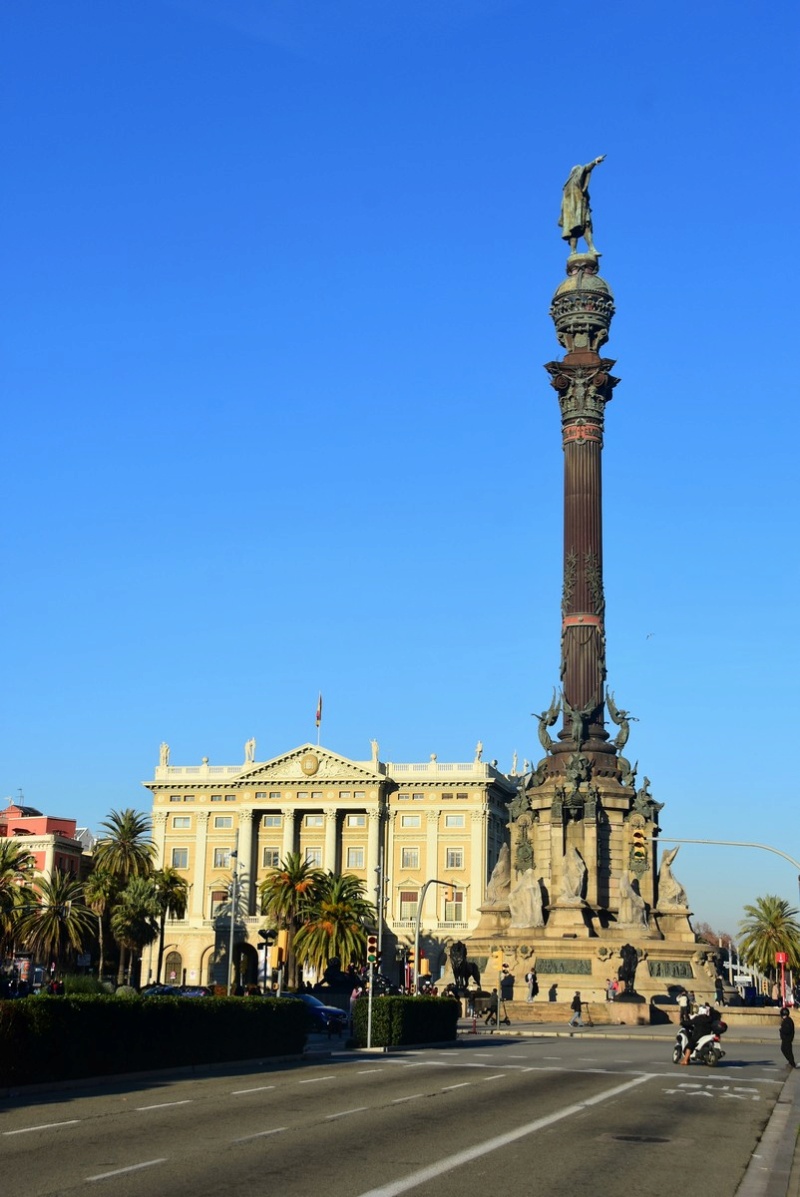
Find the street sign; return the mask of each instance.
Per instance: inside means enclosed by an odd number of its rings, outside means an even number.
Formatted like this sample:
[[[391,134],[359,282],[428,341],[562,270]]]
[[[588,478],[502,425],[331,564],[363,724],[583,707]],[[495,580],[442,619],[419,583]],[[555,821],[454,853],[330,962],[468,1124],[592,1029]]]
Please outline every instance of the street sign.
[[[775,964],[784,964],[788,963],[788,954],[785,952],[777,951],[775,954]]]

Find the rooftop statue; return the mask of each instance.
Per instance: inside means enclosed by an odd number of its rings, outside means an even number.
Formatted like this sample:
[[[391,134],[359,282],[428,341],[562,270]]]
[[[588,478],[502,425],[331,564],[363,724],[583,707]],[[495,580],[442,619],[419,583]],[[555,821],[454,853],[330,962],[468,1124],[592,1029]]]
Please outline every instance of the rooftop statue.
[[[571,254],[577,253],[577,242],[580,237],[584,238],[589,253],[599,257],[593,242],[592,221],[588,186],[592,170],[604,160],[605,155],[601,155],[586,166],[577,165],[573,167],[564,186],[559,224],[562,229],[562,239],[568,240]]]

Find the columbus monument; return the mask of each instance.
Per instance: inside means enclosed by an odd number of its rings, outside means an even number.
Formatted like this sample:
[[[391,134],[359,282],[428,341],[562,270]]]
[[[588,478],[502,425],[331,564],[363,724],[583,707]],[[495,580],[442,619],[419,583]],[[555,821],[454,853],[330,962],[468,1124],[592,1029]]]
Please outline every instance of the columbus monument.
[[[714,969],[706,946],[696,941],[685,891],[671,872],[676,850],[664,855],[659,869],[657,845],[661,804],[654,799],[649,778],[639,777],[627,754],[633,716],[607,687],[601,479],[606,407],[619,381],[612,373],[614,361],[602,355],[615,309],[611,290],[599,272],[588,188],[592,172],[604,160],[601,156],[587,165],[573,167],[564,186],[559,224],[569,247],[565,278],[556,289],[550,311],[564,356],[545,365],[559,403],[564,461],[563,576],[559,683],[536,716],[541,756],[536,766],[519,779],[518,794],[510,806],[510,855],[489,882],[480,924],[469,941],[470,956],[484,959],[490,975],[503,962],[520,979],[534,966],[541,991],[569,999],[577,988],[585,999],[604,997],[606,979],[618,976],[641,1001],[665,1001],[682,984],[699,994],[713,991]]]

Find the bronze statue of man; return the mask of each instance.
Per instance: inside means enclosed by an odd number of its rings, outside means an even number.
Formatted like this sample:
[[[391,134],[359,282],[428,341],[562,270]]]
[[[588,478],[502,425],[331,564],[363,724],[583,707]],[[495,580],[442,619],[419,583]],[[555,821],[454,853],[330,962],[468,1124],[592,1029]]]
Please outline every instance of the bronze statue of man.
[[[582,236],[585,240],[589,253],[597,255],[593,240],[592,221],[588,186],[592,170],[604,160],[605,155],[601,155],[587,165],[577,165],[573,167],[564,186],[559,224],[562,229],[562,239],[569,241],[571,254],[576,252],[578,239]]]

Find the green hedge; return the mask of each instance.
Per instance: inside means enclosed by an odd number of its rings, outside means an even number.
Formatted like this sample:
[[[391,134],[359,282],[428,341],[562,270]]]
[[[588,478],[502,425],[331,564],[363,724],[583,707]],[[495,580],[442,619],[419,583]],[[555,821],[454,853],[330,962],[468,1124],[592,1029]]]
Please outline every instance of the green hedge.
[[[168,997],[119,999],[112,996],[40,996],[11,1001],[0,1001],[0,1087],[173,1067],[295,1054],[301,1052],[306,1041],[304,1004],[266,999]]]
[[[414,996],[383,996],[374,998],[373,1005],[371,1046],[382,1047],[452,1041],[456,1040],[458,1020],[461,1010],[459,1001],[447,998]],[[354,1036],[358,1047],[367,1046],[368,999],[362,998],[356,1002],[354,1009]]]

